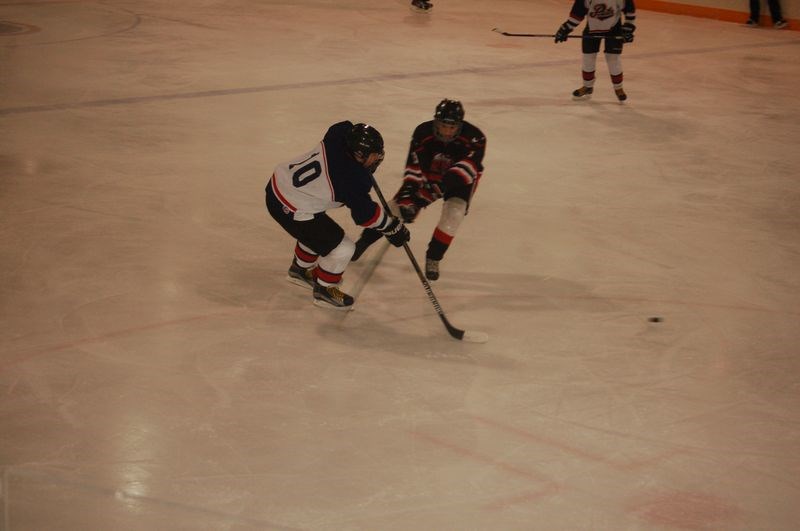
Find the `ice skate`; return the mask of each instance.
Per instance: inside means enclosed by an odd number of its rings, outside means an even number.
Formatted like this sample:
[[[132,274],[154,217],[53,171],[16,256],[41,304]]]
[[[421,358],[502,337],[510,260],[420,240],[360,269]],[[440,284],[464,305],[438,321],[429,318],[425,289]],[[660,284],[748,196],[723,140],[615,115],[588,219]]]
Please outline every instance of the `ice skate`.
[[[590,99],[593,92],[593,87],[583,86],[573,91],[572,95],[572,99],[577,101],[580,100],[586,100]]]
[[[313,287],[314,304],[317,306],[342,311],[348,311],[353,309],[354,298],[351,296],[341,291],[337,285],[331,286],[325,286],[315,281]]]
[[[303,268],[297,264],[297,263],[294,259],[288,271],[287,280],[296,285],[310,289],[313,289],[314,281],[313,268]]]
[[[620,87],[614,89],[616,96],[620,102],[624,102],[627,98],[627,94],[625,92],[622,87]]]
[[[417,12],[427,13],[432,9],[433,5],[430,1],[426,0],[413,0],[411,3],[411,9]]]
[[[433,281],[438,280],[440,275],[439,270],[439,261],[428,258],[426,258],[425,275],[427,279]]]

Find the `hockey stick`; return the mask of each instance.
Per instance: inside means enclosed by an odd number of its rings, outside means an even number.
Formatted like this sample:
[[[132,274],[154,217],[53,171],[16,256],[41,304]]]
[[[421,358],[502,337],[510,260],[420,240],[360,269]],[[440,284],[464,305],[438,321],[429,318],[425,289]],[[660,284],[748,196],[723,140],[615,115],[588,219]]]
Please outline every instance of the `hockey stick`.
[[[555,34],[544,34],[522,33],[514,33],[503,31],[498,28],[493,28],[493,31],[505,36],[518,37],[532,37],[555,38]],[[622,36],[591,35],[590,35],[567,35],[566,38],[571,39],[597,39],[610,38],[616,40],[623,40]]]
[[[373,259],[368,262],[364,271],[355,286],[349,290],[351,295],[355,298],[359,296],[361,292],[374,273],[376,269],[390,245],[388,241],[384,238],[382,238],[383,242],[380,242],[378,250]],[[343,312],[346,314],[351,312]]]
[[[456,328],[447,319],[430,285],[422,271],[407,242],[402,244],[419,278],[422,283],[428,297],[451,337],[460,340],[476,343],[484,343],[488,341],[488,334],[478,331],[467,331]],[[390,212],[390,209],[373,174],[372,179],[374,188],[382,206],[386,212]]]

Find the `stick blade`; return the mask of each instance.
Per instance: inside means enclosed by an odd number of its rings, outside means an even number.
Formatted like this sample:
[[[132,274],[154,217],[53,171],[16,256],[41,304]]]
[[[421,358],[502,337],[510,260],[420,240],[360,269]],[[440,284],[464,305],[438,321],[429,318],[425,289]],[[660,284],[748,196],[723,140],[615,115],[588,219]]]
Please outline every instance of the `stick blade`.
[[[478,331],[468,331],[470,330],[464,332],[462,339],[464,341],[474,343],[484,343],[488,342],[489,338],[488,334],[484,332]]]

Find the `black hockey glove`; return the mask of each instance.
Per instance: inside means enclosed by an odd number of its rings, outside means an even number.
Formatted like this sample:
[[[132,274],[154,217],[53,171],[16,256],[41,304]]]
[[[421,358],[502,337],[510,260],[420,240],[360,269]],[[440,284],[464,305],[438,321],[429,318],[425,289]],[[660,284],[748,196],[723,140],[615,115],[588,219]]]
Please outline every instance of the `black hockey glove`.
[[[625,22],[621,27],[623,40],[626,43],[632,43],[634,39],[634,32],[636,27],[633,23],[629,22]]]
[[[420,205],[418,204],[417,193],[419,188],[414,182],[406,181],[396,195],[395,200],[397,204],[402,218],[404,222],[409,223],[413,222],[420,210]]]
[[[555,43],[564,42],[567,40],[567,36],[571,33],[573,29],[568,22],[564,22],[558,29],[555,34]]]
[[[399,204],[398,206],[401,218],[402,218],[403,222],[408,224],[413,223],[419,213],[419,207],[413,202],[403,204]]]
[[[396,195],[396,200],[398,204],[413,202],[413,200],[417,193],[419,186],[413,181],[404,181],[400,189]]]
[[[410,233],[400,219],[396,218],[391,218],[391,221],[387,227],[381,233],[388,239],[390,243],[396,247],[399,247],[410,240]]]

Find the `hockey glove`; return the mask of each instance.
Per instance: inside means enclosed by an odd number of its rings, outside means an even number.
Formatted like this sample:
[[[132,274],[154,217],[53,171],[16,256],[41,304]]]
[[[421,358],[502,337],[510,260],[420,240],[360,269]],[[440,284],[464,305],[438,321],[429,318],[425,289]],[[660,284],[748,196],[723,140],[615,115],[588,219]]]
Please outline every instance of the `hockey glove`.
[[[410,233],[400,219],[396,218],[392,218],[392,219],[388,226],[381,233],[388,239],[390,243],[396,247],[399,247],[410,240]]]
[[[555,43],[564,42],[567,40],[567,36],[571,33],[573,29],[568,23],[569,22],[564,22],[558,29],[555,34]]]
[[[419,186],[416,182],[408,180],[409,181],[404,181],[400,189],[396,195],[396,202],[399,204],[405,204],[412,203],[414,198],[417,194]]]
[[[420,210],[420,205],[418,205],[417,194],[419,187],[413,182],[407,181],[402,185],[395,198],[397,204],[402,218],[404,222],[409,223],[413,222]]]
[[[413,202],[403,204],[399,204],[398,206],[401,218],[404,222],[409,224],[413,222],[416,218],[419,212],[419,207]]]
[[[636,28],[634,24],[630,22],[625,22],[621,28],[622,32],[623,42],[628,43],[632,43],[634,39],[634,32]]]

